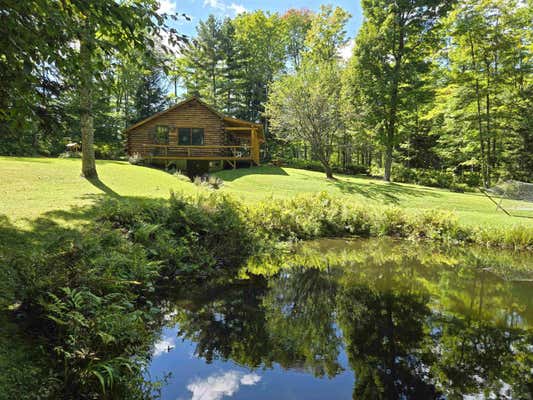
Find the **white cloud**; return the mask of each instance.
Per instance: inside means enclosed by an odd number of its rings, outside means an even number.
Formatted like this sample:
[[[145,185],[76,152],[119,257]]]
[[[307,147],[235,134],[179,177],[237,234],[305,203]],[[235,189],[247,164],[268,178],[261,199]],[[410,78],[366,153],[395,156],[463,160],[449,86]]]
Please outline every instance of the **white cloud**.
[[[232,4],[229,6],[230,9],[234,11],[235,14],[241,14],[247,12],[247,9],[242,5],[234,3],[230,3]]]
[[[158,14],[172,14],[176,13],[176,3],[175,3],[171,0],[159,0],[159,7],[157,11]]]
[[[260,376],[254,373],[246,374],[236,371],[229,371],[220,375],[213,375],[203,379],[197,379],[188,385],[187,389],[192,392],[192,396],[191,400],[220,400],[224,396],[231,396],[238,391],[240,385],[244,385],[248,386],[257,384],[261,380]]]
[[[226,6],[222,1],[218,0],[204,0],[204,7],[207,6],[218,9],[223,10],[227,7]]]
[[[345,61],[347,61],[352,55],[353,49],[355,44],[355,40],[354,39],[350,39],[344,46],[339,49],[339,54],[341,58]]]
[[[204,7],[207,6],[221,11],[228,16],[231,12],[236,15],[246,12],[247,10],[242,4],[238,4],[234,2],[228,5],[221,0],[204,0]]]
[[[175,338],[173,337],[166,337],[168,338],[163,338],[159,341],[154,344],[153,353],[153,357],[155,358],[159,356],[168,351],[170,347],[174,347],[176,343]]]
[[[249,386],[257,384],[261,379],[262,378],[258,375],[254,373],[250,373],[252,374],[246,374],[242,376],[240,381],[242,385],[249,385]]]

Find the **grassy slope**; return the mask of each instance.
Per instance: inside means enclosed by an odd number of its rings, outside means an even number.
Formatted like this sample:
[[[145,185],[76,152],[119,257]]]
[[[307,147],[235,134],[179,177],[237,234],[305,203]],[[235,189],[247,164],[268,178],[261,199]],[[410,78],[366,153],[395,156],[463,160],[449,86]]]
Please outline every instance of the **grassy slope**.
[[[97,167],[99,174],[99,181],[90,182],[80,177],[81,160],[77,159],[23,158],[0,157],[0,215],[7,215],[11,220],[21,224],[23,219],[33,219],[53,210],[65,210],[70,208],[89,204],[99,195],[146,197],[151,198],[168,198],[170,191],[193,190],[194,186],[188,183],[183,182],[168,174],[156,169],[136,167],[124,162],[108,161],[97,161]]]
[[[247,200],[260,200],[270,195],[274,197],[290,197],[299,193],[324,191],[368,204],[380,204],[395,205],[410,209],[420,209],[437,208],[454,211],[465,224],[479,224],[496,226],[523,225],[533,226],[533,205],[529,203],[510,201],[505,201],[503,206],[515,208],[528,208],[532,211],[517,211],[515,212],[531,218],[508,217],[500,211],[496,211],[494,205],[482,193],[455,193],[448,190],[407,184],[386,183],[378,179],[337,175],[337,180],[333,181],[326,180],[323,173],[289,168],[263,167],[248,170],[244,169],[222,171],[216,174],[225,180],[224,190],[232,192]]]
[[[99,181],[91,183],[79,177],[80,159],[17,158],[0,157],[0,215],[4,214],[21,226],[26,218],[32,219],[54,210],[65,210],[73,207],[89,204],[100,194],[156,198],[167,198],[171,190],[178,191],[195,191],[196,187],[159,170],[132,166],[125,162],[98,161]],[[391,204],[412,209],[435,208],[454,210],[464,223],[498,226],[519,224],[533,226],[533,219],[523,218],[510,218],[496,211],[492,203],[481,194],[465,194],[453,193],[446,190],[402,184],[388,184],[372,179],[342,176],[335,181],[327,181],[322,173],[286,168],[262,167],[257,168],[220,171],[217,175],[226,181],[223,191],[232,193],[247,201],[253,202],[271,197],[286,197],[301,193],[327,191],[332,194],[371,204]],[[532,207],[531,205],[507,202],[508,206]]]

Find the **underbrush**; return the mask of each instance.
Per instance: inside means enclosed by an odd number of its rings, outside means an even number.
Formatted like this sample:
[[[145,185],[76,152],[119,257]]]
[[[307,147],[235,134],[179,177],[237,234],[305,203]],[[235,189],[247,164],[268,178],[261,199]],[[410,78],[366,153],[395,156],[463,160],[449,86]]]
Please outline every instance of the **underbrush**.
[[[395,165],[392,172],[392,180],[396,182],[409,183],[425,186],[442,188],[446,188],[456,192],[473,192],[481,183],[479,174],[474,172],[464,172],[459,176],[452,171],[446,170],[424,169],[407,168],[401,165]]]
[[[354,235],[363,236],[388,236],[420,240],[420,239],[459,244],[475,243],[480,245],[517,250],[533,250],[533,228],[521,226],[497,230],[482,228],[472,228],[461,225],[452,213],[438,210],[426,210],[419,212],[409,212],[397,207],[374,207],[356,203],[349,203],[344,200],[322,193],[318,195],[305,195],[286,200],[267,201],[254,205],[249,212],[255,231],[262,232],[272,240],[292,240]]]

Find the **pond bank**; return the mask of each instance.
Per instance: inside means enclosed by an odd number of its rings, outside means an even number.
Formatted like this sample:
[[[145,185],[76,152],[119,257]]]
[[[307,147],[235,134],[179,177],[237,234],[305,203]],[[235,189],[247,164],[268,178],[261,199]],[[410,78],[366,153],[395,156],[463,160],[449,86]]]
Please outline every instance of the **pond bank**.
[[[325,195],[304,197],[282,202],[261,203],[249,208],[226,196],[213,193],[189,198],[174,196],[168,201],[111,200],[97,205],[97,220],[80,230],[50,225],[41,220],[34,231],[22,233],[14,227],[2,226],[0,237],[17,238],[18,247],[0,247],[0,258],[7,267],[0,272],[2,316],[27,344],[43,357],[42,381],[51,382],[47,389],[59,398],[97,396],[140,398],[142,393],[154,390],[153,384],[146,383],[141,373],[148,360],[153,340],[164,323],[171,296],[162,298],[163,288],[171,288],[170,293],[192,288],[198,283],[206,288],[205,296],[238,283],[245,286],[250,284],[238,279],[239,268],[254,256],[287,249],[283,243],[326,236],[341,236],[350,234],[421,238],[437,243],[463,244],[454,236],[465,232],[446,216],[422,215],[416,224],[406,215],[395,209],[379,214],[361,206],[346,205]],[[330,262],[319,248],[313,257]],[[265,282],[268,274],[249,270]],[[306,267],[312,266],[310,257],[299,262]],[[15,382],[24,382],[23,370]],[[215,285],[207,292],[205,281]],[[279,274],[263,263],[273,276]]]

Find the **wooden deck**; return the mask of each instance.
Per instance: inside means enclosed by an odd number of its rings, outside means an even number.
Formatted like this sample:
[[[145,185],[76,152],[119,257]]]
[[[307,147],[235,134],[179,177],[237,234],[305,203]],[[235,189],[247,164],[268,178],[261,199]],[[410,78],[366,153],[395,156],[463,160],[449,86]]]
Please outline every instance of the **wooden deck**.
[[[236,161],[251,161],[259,166],[259,152],[258,147],[255,151],[250,145],[184,145],[183,146],[175,145],[144,144],[141,156],[149,160],[160,160],[164,161],[185,160],[229,161],[234,167]]]

